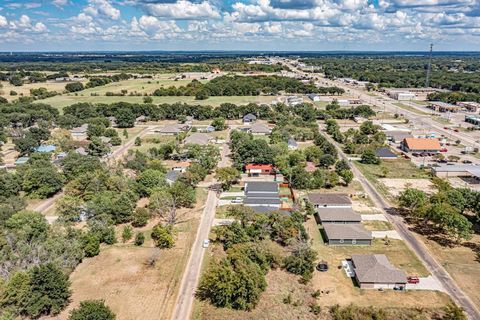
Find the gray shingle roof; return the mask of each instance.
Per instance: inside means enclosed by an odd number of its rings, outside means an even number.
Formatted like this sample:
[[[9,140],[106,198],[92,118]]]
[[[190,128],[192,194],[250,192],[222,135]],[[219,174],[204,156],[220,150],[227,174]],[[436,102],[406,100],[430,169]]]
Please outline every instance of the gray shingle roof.
[[[308,199],[308,200],[314,204],[321,205],[326,205],[330,206],[339,205],[351,205],[352,203],[350,198],[348,194],[340,193],[311,193],[307,195]]]
[[[247,182],[245,186],[245,193],[247,194],[251,192],[259,192],[263,193],[267,192],[278,192],[279,188],[278,183],[276,182]]]
[[[317,213],[322,223],[325,222],[334,221],[357,222],[361,222],[361,216],[355,212],[350,208],[324,208],[320,207],[317,211]]]
[[[250,127],[250,131],[253,133],[270,133],[271,131],[269,127],[263,124],[255,123]]]
[[[324,224],[323,227],[328,239],[331,240],[343,239],[344,240],[371,240],[372,236],[371,232],[365,229],[362,224]]]
[[[258,118],[253,114],[250,113],[246,115],[243,118],[243,120],[255,120]]]
[[[178,171],[171,170],[167,172],[165,176],[166,180],[168,180],[174,182],[180,177],[181,173]]]
[[[212,139],[212,138],[209,134],[197,132],[189,136],[184,139],[184,143],[187,144],[192,144],[207,145]]]
[[[281,202],[279,198],[263,198],[247,197],[243,202],[243,204],[248,205],[277,205],[281,204]]]
[[[389,149],[391,148],[383,147],[385,148],[380,148],[375,152],[378,157],[383,158],[397,158],[397,155],[393,152]]]
[[[358,281],[362,283],[406,283],[407,279],[405,273],[391,264],[386,256],[382,254],[354,254],[352,257],[352,261],[354,265],[354,268]]]

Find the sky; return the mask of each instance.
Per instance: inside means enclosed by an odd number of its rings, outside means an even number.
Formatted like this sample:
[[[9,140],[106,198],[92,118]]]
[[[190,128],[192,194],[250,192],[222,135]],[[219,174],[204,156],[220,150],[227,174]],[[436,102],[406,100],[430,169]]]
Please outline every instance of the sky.
[[[127,51],[150,50],[181,50],[185,51],[206,50],[323,51],[330,50],[367,51],[427,51],[432,42],[436,51],[480,51],[480,0],[21,0],[0,0],[0,51],[73,51],[116,50]]]

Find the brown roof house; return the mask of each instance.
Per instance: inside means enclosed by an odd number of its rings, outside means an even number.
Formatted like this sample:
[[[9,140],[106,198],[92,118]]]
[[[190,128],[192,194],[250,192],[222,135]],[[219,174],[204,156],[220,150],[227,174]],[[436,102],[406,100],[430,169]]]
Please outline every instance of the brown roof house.
[[[403,151],[410,152],[433,152],[435,153],[440,151],[441,147],[440,143],[438,139],[428,138],[405,138],[401,143],[401,147]]]
[[[355,277],[361,289],[392,289],[396,288],[401,289],[405,289],[407,282],[406,274],[391,264],[386,256],[382,254],[354,254],[351,258],[355,274]]]
[[[317,215],[319,219],[322,224],[329,223],[345,224],[352,223],[361,223],[361,216],[354,211],[350,208],[331,208],[329,207],[325,208],[321,207],[317,209]]]
[[[348,194],[340,193],[311,193],[307,195],[308,201],[312,203],[316,209],[321,207],[326,208],[351,208],[352,204],[351,200]]]
[[[371,245],[373,237],[371,232],[365,229],[361,223],[344,224],[326,223],[322,225],[326,242],[329,245],[337,246],[358,245]]]

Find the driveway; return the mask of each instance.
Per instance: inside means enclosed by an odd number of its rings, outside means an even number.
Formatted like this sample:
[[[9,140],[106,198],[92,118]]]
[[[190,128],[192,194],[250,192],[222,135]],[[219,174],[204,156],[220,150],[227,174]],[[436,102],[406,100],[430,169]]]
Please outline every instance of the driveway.
[[[402,238],[397,231],[393,230],[390,230],[386,231],[372,231],[372,237],[375,238],[379,238],[383,239],[383,238],[387,237],[390,239],[394,239],[403,240]]]
[[[388,222],[388,219],[384,216],[386,215],[380,214],[362,214],[361,216],[361,220],[364,221],[383,221]]]
[[[409,290],[424,290],[439,291],[446,292],[446,291],[442,285],[438,280],[438,279],[430,275],[430,276],[426,277],[422,277],[418,279],[420,280],[418,284],[408,284],[407,282],[406,289]]]

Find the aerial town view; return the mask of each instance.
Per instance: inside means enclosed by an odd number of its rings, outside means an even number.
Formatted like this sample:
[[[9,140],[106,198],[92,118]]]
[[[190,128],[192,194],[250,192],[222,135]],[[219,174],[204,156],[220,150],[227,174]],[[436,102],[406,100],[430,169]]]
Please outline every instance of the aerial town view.
[[[361,1],[333,0],[27,0],[0,0],[0,320],[31,319],[54,320],[315,320],[480,320],[480,0],[383,0]]]

